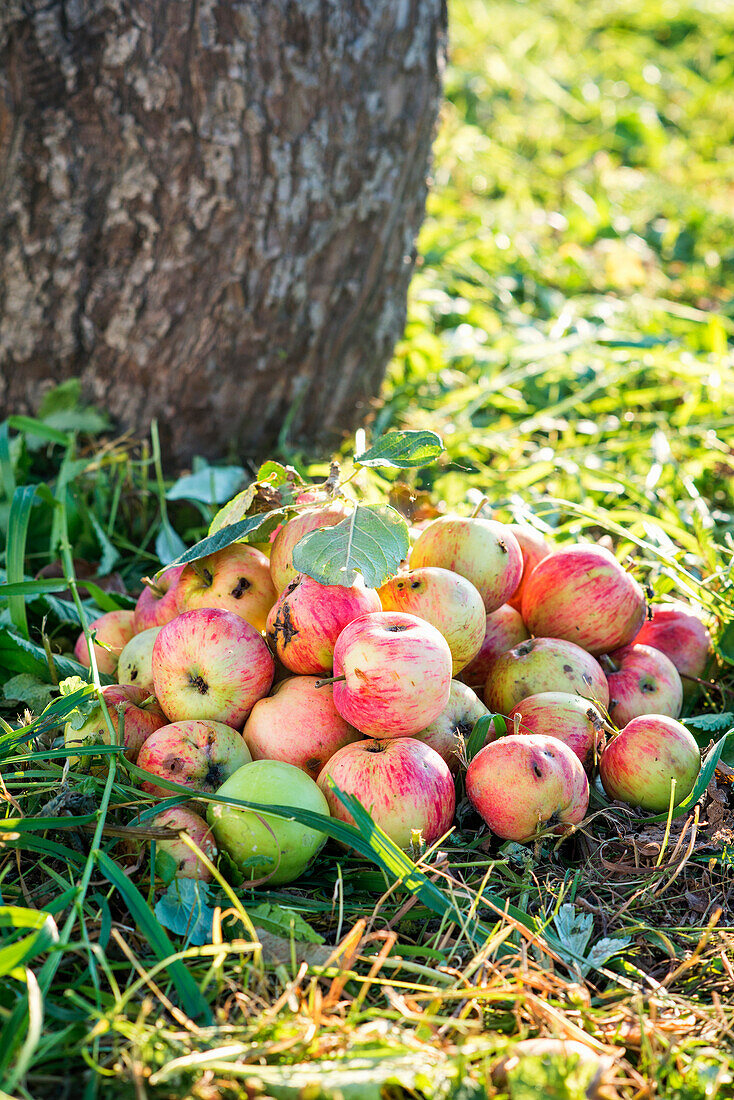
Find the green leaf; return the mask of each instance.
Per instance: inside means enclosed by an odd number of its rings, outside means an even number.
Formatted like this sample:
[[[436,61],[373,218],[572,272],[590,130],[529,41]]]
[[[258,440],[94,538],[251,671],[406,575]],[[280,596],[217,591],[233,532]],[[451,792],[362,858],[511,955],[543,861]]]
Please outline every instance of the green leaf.
[[[194,500],[209,504],[222,504],[237,493],[246,477],[245,470],[239,466],[214,467],[207,466],[197,472],[180,477],[166,493],[167,500]]]
[[[734,664],[734,619],[725,626],[718,640],[717,649],[719,654],[723,660],[730,664]]]
[[[45,912],[12,906],[0,906],[0,928],[8,928],[16,930],[30,928],[35,929],[33,933],[11,942],[0,948],[0,977],[10,974],[24,966],[32,959],[46,950],[58,941],[58,931],[53,918]]]
[[[165,566],[178,561],[180,557],[186,550],[186,545],[171,525],[166,516],[162,516],[160,529],[156,538],[156,553],[159,559]]]
[[[476,722],[466,743],[466,749],[467,763],[471,761],[486,744],[488,736],[496,731],[502,733],[505,729],[504,721],[500,715],[490,714],[482,715]],[[498,729],[498,723],[502,724],[502,730]]]
[[[6,700],[15,704],[22,703],[35,713],[40,714],[53,699],[54,686],[41,681],[35,676],[25,673],[11,677],[3,686],[3,693]]]
[[[27,436],[29,449],[37,449],[43,441],[55,443],[67,447],[71,441],[68,433],[38,419],[26,416],[16,415],[8,418],[8,426],[14,430],[22,433]]]
[[[394,431],[383,436],[370,448],[354,459],[355,464],[366,467],[416,468],[430,464],[443,452],[444,446],[440,437],[433,431]]]
[[[378,588],[397,572],[401,562],[406,558],[409,550],[409,539],[406,521],[397,511],[388,505],[358,505],[346,519],[334,526],[315,530],[304,536],[294,548],[293,557],[294,567],[324,585],[352,586],[360,572],[367,587]]]
[[[101,552],[98,568],[99,575],[105,575],[111,572],[120,559],[120,555],[108,537],[97,517],[92,510],[88,510],[87,513],[92,526],[98,541]]]
[[[249,517],[223,527],[183,552],[174,560],[166,565],[176,566],[198,560],[230,545],[235,542],[251,543],[266,540],[269,535],[285,518],[285,511],[279,510]]]
[[[53,579],[26,580],[0,584],[0,599],[9,599],[15,596],[34,596],[64,591],[68,588],[68,583],[64,578]]]
[[[214,911],[208,904],[209,896],[206,884],[194,879],[180,878],[173,880],[155,906],[155,914],[161,925],[195,945],[211,943]]]
[[[292,939],[299,942],[307,942],[321,944],[325,941],[299,913],[268,902],[264,902],[256,906],[247,908],[248,914],[255,926],[287,939]]]
[[[7,579],[9,584],[16,584],[24,581],[25,550],[30,516],[36,491],[35,485],[18,486],[13,495],[8,525],[7,566]],[[22,595],[12,595],[7,598],[12,621],[18,631],[23,637],[28,638],[28,627],[25,600]]]
[[[681,720],[686,726],[692,727],[701,732],[717,732],[723,730],[728,730],[734,727],[734,712],[724,712],[717,714],[710,713],[687,717]]]
[[[51,682],[51,676],[45,651],[41,646],[13,632],[7,627],[0,627],[0,667],[5,673],[12,672],[33,674],[45,682]],[[58,677],[83,676],[86,670],[83,665],[70,657],[54,654],[54,663]],[[108,677],[106,682],[112,682]]]

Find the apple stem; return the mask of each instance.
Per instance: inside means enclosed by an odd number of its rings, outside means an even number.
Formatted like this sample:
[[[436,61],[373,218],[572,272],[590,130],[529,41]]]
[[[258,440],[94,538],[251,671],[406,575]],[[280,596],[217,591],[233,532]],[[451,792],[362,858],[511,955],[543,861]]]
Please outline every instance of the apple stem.
[[[320,688],[327,685],[339,682],[342,682],[346,680],[346,675],[342,673],[342,675],[329,678],[322,679],[317,681],[315,685],[316,688]]]
[[[485,505],[489,503],[489,500],[487,496],[483,496],[471,514],[471,518],[476,518],[480,516],[483,510]]]
[[[619,669],[609,654],[603,654],[599,656],[598,661],[605,673],[615,673],[619,671]]]
[[[149,577],[141,578],[143,584],[148,587],[155,596],[160,599],[165,595],[164,591],[159,586],[155,581],[155,580]]]

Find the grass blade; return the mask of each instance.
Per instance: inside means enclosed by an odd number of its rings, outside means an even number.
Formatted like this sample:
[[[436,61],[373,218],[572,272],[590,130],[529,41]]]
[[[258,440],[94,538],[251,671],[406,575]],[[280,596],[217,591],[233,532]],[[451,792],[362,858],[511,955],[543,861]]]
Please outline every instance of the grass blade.
[[[18,486],[13,493],[8,525],[7,556],[7,581],[11,585],[24,581],[25,550],[30,516],[36,491],[36,485]],[[8,597],[8,604],[11,620],[18,631],[25,638],[29,638],[25,600],[23,595],[16,594]]]

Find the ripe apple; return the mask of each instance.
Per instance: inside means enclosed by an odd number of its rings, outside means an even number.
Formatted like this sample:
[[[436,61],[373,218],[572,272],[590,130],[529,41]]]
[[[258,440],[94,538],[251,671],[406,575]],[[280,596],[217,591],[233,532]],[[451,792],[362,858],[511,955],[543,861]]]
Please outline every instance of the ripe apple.
[[[609,797],[652,812],[662,813],[668,810],[671,796],[671,784],[675,782],[674,804],[678,804],[688,796],[694,788],[700,767],[700,751],[691,733],[680,723],[668,716],[647,714],[633,719],[610,742],[601,757],[599,769],[602,784]]]
[[[420,830],[427,844],[432,844],[450,829],[455,811],[455,790],[452,775],[445,761],[428,745],[409,737],[388,740],[369,740],[346,746],[338,751],[325,766],[318,779],[318,784],[326,798],[333,817],[351,824],[355,821],[335,794],[331,780],[343,792],[356,796],[375,821],[400,848],[409,848],[413,831]]]
[[[273,682],[274,662],[265,642],[256,629],[241,618],[226,610],[202,608],[183,613],[163,627],[154,644],[152,664],[156,695],[164,712],[172,722],[182,719],[208,719],[239,728],[256,702],[267,694]]]
[[[558,739],[567,745],[579,758],[587,773],[591,774],[605,745],[605,719],[597,707],[586,698],[564,692],[542,692],[525,698],[508,713],[508,728],[522,735],[537,734]]]
[[[417,617],[396,612],[376,612],[354,620],[339,634],[334,653],[334,677],[345,678],[334,684],[334,703],[341,716],[359,731],[369,736],[385,738],[411,736],[430,725],[446,706],[450,693],[452,660],[449,645],[437,629]]]
[[[92,622],[88,629],[96,634],[94,649],[98,669],[101,674],[114,675],[122,650],[135,633],[134,622],[134,610],[117,610],[103,615]],[[91,665],[88,646],[83,631],[76,641],[74,652],[76,659],[88,669]]]
[[[522,596],[526,582],[538,562],[549,556],[552,551],[542,534],[535,528],[526,524],[509,524],[508,526],[519,543],[523,558],[523,571],[520,583],[513,596],[508,600],[508,604],[517,611],[521,611]]]
[[[452,680],[448,702],[436,719],[425,729],[415,734],[415,738],[435,750],[448,765],[453,774],[458,770],[459,758],[457,754],[462,742],[468,739],[478,719],[489,712],[471,688],[457,680]],[[493,728],[489,731],[488,740],[494,739],[497,735]]]
[[[539,829],[549,827],[562,834],[570,825],[581,822],[588,808],[589,788],[586,774],[576,754],[566,745],[555,738],[532,734],[527,736],[511,735],[502,737],[486,746],[473,758],[466,772],[466,792],[472,804],[492,831],[501,838],[522,842],[532,839]]]
[[[155,784],[155,778],[160,777],[201,792],[214,793],[234,771],[251,761],[251,755],[240,732],[225,724],[217,721],[187,720],[164,725],[148,738],[138,757],[137,766],[152,775],[152,780],[141,782],[141,788],[149,794],[164,798],[176,793]]]
[[[333,500],[319,507],[307,508],[285,524],[278,532],[273,542],[270,557],[270,567],[273,584],[277,593],[281,592],[297,575],[292,559],[294,546],[308,533],[319,528],[333,526],[347,518],[351,511],[343,501]]]
[[[145,742],[156,730],[165,725],[166,719],[157,702],[145,689],[133,685],[123,684],[104,687],[102,692],[115,732],[119,735],[119,713],[121,708],[123,716],[123,740],[126,758],[135,763]],[[64,732],[65,747],[70,750],[82,746],[111,743],[108,726],[101,706],[96,706],[81,728],[75,729],[67,722]],[[90,757],[71,757],[71,767],[88,764]]]
[[[481,595],[471,582],[453,571],[435,567],[425,567],[398,574],[379,589],[378,593],[383,611],[398,611],[414,615],[425,620],[438,629],[447,641],[452,655],[452,674],[455,675],[475,657],[481,647],[485,632],[486,616]]]
[[[531,695],[549,691],[576,694],[593,701],[606,708],[609,701],[609,691],[606,676],[596,659],[583,649],[571,642],[554,638],[535,638],[524,642],[496,658],[490,668],[484,694],[486,705],[493,711],[506,715],[524,699]]]
[[[281,760],[300,768],[315,779],[328,759],[343,746],[362,739],[361,735],[343,719],[334,706],[332,685],[315,686],[320,682],[316,676],[296,676],[282,681],[275,687],[270,695],[255,704],[244,727],[243,735],[254,760],[263,759]]]
[[[712,646],[710,633],[693,607],[682,602],[673,602],[652,607],[652,619],[644,623],[634,642],[651,646],[665,654],[675,665],[683,682],[684,696],[696,689],[695,681],[704,676]]]
[[[632,642],[644,622],[646,604],[643,589],[622,567],[611,552],[599,545],[574,545],[552,553],[537,564],[525,583],[522,599],[522,616],[530,631],[537,636],[555,637],[574,642],[594,655],[611,651]]]
[[[486,615],[484,640],[477,654],[462,671],[458,678],[471,687],[481,696],[485,686],[491,665],[496,658],[521,642],[529,639],[530,635],[519,612],[508,604],[504,604],[495,611]]]
[[[133,684],[144,689],[149,694],[154,694],[154,688],[152,670],[152,654],[154,643],[162,627],[151,627],[133,636],[123,649],[117,666],[116,675],[118,683]]]
[[[267,887],[290,882],[300,876],[325,843],[326,835],[295,821],[220,803],[210,803],[207,816],[220,850],[225,851],[250,882],[267,877]],[[217,795],[267,805],[287,806],[329,816],[328,803],[313,779],[300,769],[283,761],[257,760],[239,769],[218,790]]]
[[[634,644],[620,648],[602,659],[611,671],[607,672],[610,700],[608,709],[612,720],[620,729],[633,719],[644,714],[661,714],[677,718],[681,711],[683,696],[681,679],[673,663],[660,651],[650,646]]]
[[[414,569],[426,566],[435,566],[452,570],[471,581],[481,594],[487,613],[496,610],[512,596],[520,583],[523,565],[522,552],[514,535],[507,525],[477,517],[444,516],[434,520],[421,532],[410,555],[410,566]]]
[[[204,863],[188,846],[181,837],[180,833],[186,833],[210,860],[216,860],[217,850],[209,825],[200,815],[182,805],[165,810],[147,822],[151,827],[171,829],[172,835],[170,839],[157,839],[155,843],[157,853],[162,852],[173,858],[176,864],[175,871],[163,881],[168,881],[172,878],[191,878],[206,882],[211,881],[212,877],[211,873]]]
[[[177,583],[186,566],[180,565],[164,570],[156,580],[144,579],[144,589],[137,602],[135,609],[135,632],[139,633],[152,627],[164,625],[178,614],[177,601]]]
[[[261,632],[265,629],[267,616],[276,599],[276,593],[272,583],[268,559],[262,552],[251,546],[234,543],[195,562],[186,565],[177,585],[177,604],[179,613],[200,608],[219,608],[236,614]]]
[[[352,586],[324,586],[305,574],[298,574],[281,593],[268,615],[266,636],[272,650],[280,660],[290,671],[300,674],[327,674],[332,669],[334,648],[341,631],[353,620],[369,613],[381,610],[380,598],[375,590],[366,587],[361,579]]]

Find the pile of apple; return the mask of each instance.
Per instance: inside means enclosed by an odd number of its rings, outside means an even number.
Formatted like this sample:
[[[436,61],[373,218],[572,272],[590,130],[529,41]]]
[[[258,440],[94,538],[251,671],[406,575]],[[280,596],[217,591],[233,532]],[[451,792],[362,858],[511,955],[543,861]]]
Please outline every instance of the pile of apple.
[[[356,796],[397,845],[408,847],[419,836],[430,845],[451,829],[455,811],[455,781],[474,724],[485,714],[500,715],[465,771],[466,794],[491,830],[500,837],[525,842],[547,828],[562,833],[583,821],[596,771],[608,796],[649,811],[664,811],[691,793],[701,765],[698,744],[678,719],[685,691],[705,670],[712,640],[694,608],[679,603],[647,609],[644,590],[607,549],[591,542],[552,549],[534,527],[445,515],[417,529],[408,561],[381,587],[323,585],[293,567],[293,549],[308,532],[338,524],[349,514],[349,504],[333,500],[307,507],[279,528],[264,550],[237,542],[188,565],[169,568],[144,590],[134,611],[114,611],[93,622],[96,664],[119,681],[103,692],[127,757],[150,776],[141,785],[151,796],[170,797],[162,779],[205,793],[269,805],[297,807],[352,821],[335,788]],[[205,819],[191,808],[168,810],[152,823],[186,831],[210,858],[224,850],[249,882],[285,883],[299,876],[324,843],[324,835],[290,820],[211,802]],[[110,741],[101,714],[94,714],[81,729],[66,728],[67,747]],[[189,847],[173,839],[159,842],[178,862],[178,874],[209,876]],[[89,645],[81,634],[75,653],[89,666]]]

